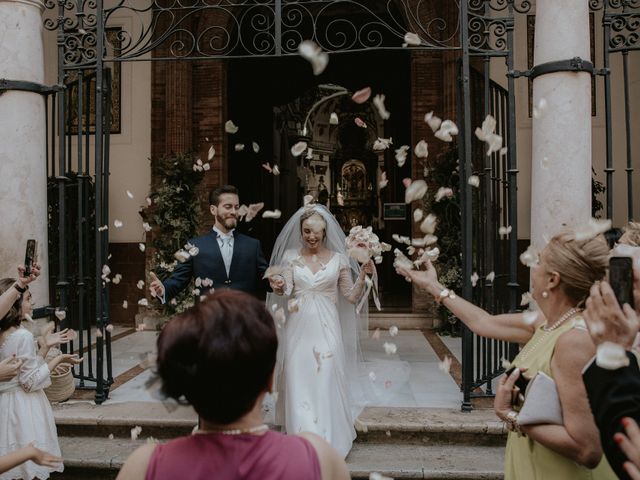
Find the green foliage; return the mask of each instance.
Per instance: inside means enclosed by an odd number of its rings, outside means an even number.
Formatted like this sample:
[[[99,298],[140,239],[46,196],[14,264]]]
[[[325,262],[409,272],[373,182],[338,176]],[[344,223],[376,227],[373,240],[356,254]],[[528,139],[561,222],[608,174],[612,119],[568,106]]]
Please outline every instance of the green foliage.
[[[203,177],[203,171],[195,171],[193,167],[199,157],[192,153],[165,155],[153,164],[153,168],[162,181],[158,188],[150,195],[153,205],[150,222],[154,229],[154,236],[153,245],[155,252],[152,261],[152,269],[161,279],[168,278],[178,264],[173,254],[183,248],[189,239],[197,235],[201,211],[199,201],[196,195],[196,189]],[[194,304],[193,281],[188,287],[172,301],[165,304],[165,314],[170,315],[182,312]]]
[[[451,148],[431,162],[428,174],[428,181],[431,186],[448,187],[452,189],[454,193],[451,198],[445,198],[435,203],[434,194],[424,196],[424,210],[437,216],[438,222],[435,234],[438,238],[438,246],[441,252],[435,265],[442,284],[455,291],[460,292],[462,285],[462,264],[461,211],[459,187],[459,164],[457,148]],[[446,308],[439,306],[439,315],[445,320],[442,325],[440,334],[459,335],[459,329],[458,320]]]

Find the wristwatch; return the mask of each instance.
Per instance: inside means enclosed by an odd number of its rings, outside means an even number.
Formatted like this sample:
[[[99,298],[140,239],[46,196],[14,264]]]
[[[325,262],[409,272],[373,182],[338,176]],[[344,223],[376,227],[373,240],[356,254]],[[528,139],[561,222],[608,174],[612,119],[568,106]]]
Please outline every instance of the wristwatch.
[[[455,299],[456,297],[455,293],[452,290],[445,288],[435,297],[435,301],[439,304],[443,302],[445,298]]]
[[[507,413],[505,421],[508,430],[516,433],[521,434],[520,426],[518,423],[518,412],[512,410]]]

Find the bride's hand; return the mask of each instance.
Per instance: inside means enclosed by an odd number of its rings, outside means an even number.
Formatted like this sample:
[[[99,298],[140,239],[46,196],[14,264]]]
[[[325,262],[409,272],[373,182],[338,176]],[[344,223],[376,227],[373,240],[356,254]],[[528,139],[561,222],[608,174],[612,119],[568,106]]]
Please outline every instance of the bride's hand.
[[[396,267],[396,272],[404,277],[409,281],[416,284],[418,287],[433,293],[432,291],[439,291],[441,290],[438,285],[438,279],[436,269],[428,258],[424,263],[426,270],[421,271],[419,270],[410,270],[400,267]]]
[[[269,282],[272,289],[276,294],[281,295],[284,293],[285,281],[283,277],[279,275],[274,275],[276,276],[269,277]]]
[[[364,264],[362,268],[365,274],[369,275],[370,276],[374,274],[375,270],[375,266],[373,261],[369,260],[368,262]]]

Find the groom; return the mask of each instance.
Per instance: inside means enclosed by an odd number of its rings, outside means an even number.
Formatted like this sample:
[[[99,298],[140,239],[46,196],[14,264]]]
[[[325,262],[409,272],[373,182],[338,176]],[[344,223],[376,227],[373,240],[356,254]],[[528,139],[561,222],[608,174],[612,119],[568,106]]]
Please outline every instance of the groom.
[[[200,253],[177,265],[171,276],[162,282],[152,273],[153,280],[150,285],[150,292],[164,303],[174,297],[187,286],[192,278],[209,279],[214,283],[210,286],[204,285],[200,288],[204,294],[210,289],[235,289],[257,296],[262,288],[261,281],[268,264],[263,255],[259,240],[235,232],[239,202],[239,195],[236,186],[226,185],[217,188],[210,193],[210,211],[216,220],[212,229],[208,234],[190,239],[189,243],[198,248]]]

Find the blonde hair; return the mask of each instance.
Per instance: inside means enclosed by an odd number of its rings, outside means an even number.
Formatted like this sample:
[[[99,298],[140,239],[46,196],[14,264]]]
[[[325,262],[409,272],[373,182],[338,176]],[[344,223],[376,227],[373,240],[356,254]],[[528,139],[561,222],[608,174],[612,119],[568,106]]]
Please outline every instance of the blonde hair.
[[[602,235],[586,240],[576,240],[574,233],[570,231],[564,231],[554,236],[547,245],[545,260],[550,271],[558,272],[560,279],[560,289],[577,305],[583,304],[589,295],[590,289],[595,282],[602,280],[605,276],[608,264],[609,254],[609,249]]]
[[[620,238],[617,243],[624,244],[636,247],[640,247],[640,223],[636,222],[629,222],[624,228],[624,233]]]

